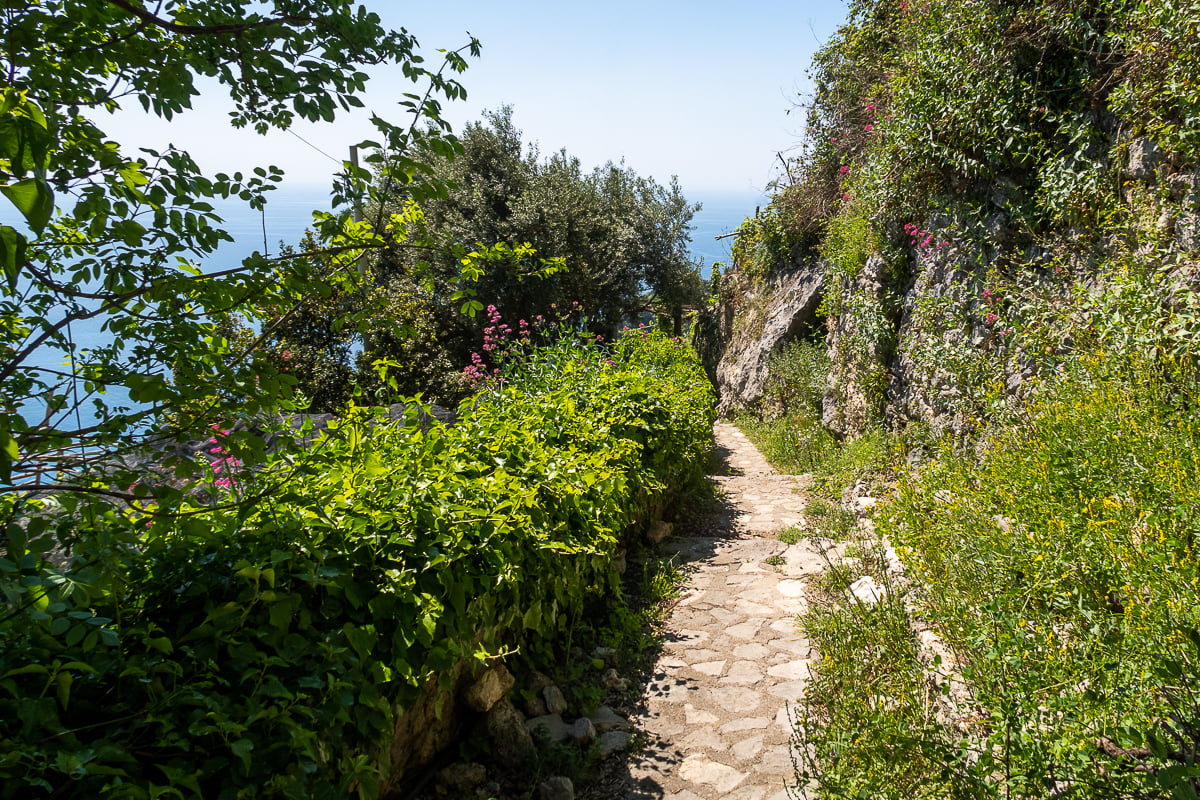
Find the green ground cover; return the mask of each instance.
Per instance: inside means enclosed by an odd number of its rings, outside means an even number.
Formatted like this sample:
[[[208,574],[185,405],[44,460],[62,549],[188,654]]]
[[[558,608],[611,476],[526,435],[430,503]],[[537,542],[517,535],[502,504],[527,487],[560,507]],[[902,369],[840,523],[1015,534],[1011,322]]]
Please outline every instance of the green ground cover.
[[[0,582],[8,600],[0,628],[0,796],[102,797],[373,796],[388,774],[387,746],[395,717],[423,684],[462,660],[480,660],[544,645],[567,629],[592,599],[620,593],[610,561],[623,534],[660,498],[702,479],[711,437],[714,397],[692,349],[659,334],[635,330],[608,347],[564,332],[556,343],[513,353],[453,426],[373,425],[370,409],[350,410],[307,452],[278,453],[260,469],[201,473],[198,484],[208,487],[171,514],[88,501],[88,495],[3,497],[8,543],[0,562]]]

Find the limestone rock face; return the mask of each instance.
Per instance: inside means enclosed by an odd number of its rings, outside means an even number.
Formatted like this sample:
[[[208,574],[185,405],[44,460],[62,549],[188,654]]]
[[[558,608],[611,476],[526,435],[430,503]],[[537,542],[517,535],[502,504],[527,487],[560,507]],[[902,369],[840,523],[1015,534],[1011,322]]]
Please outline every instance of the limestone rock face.
[[[502,699],[494,705],[488,713],[486,723],[489,736],[492,740],[494,751],[501,761],[518,764],[523,763],[533,752],[533,739],[520,712],[507,700]]]
[[[720,400],[718,410],[723,415],[756,405],[762,398],[768,371],[768,358],[787,342],[810,332],[816,325],[816,311],[822,299],[823,273],[816,263],[799,266],[770,280],[764,290],[747,294],[738,301],[735,317],[727,332],[728,340],[715,369],[715,380]]]
[[[525,727],[529,734],[533,734],[539,731],[551,742],[564,742],[571,738],[572,728],[566,724],[558,713],[552,713],[525,721]]]
[[[561,690],[556,685],[551,685],[545,687],[542,691],[542,695],[548,714],[560,715],[566,712],[568,706],[565,698]]]
[[[501,664],[487,670],[464,692],[463,699],[466,705],[477,712],[488,712],[504,694],[515,685],[515,679],[507,669]]]
[[[1133,141],[1130,145],[1128,171],[1131,177],[1142,180],[1151,180],[1154,176],[1154,171],[1162,159],[1162,151],[1154,142],[1146,138],[1140,138]]]

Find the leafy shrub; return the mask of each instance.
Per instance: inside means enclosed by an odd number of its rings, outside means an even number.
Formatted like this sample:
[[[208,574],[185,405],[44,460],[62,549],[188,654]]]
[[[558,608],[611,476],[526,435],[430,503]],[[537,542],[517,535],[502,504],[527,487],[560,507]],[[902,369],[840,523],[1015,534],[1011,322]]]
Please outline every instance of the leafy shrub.
[[[763,400],[764,411],[769,415],[803,411],[813,414],[820,414],[829,371],[829,358],[823,343],[799,340],[787,344],[768,358],[768,377],[764,387]]]
[[[508,381],[464,406],[456,427],[375,424],[366,409],[351,410],[304,454],[282,454],[223,491],[207,476],[210,489],[175,514],[156,515],[149,506],[114,507],[79,496],[2,496],[8,535],[0,575],[7,603],[0,624],[0,719],[0,796],[291,797],[376,796],[388,776],[389,741],[396,716],[433,679],[445,681],[456,662],[487,659],[550,639],[565,630],[589,599],[620,591],[609,563],[622,532],[659,496],[703,472],[714,413],[712,391],[693,352],[662,335],[628,336],[609,350],[571,345],[571,359],[553,346],[530,355]],[[555,364],[557,380],[519,380]]]
[[[756,280],[765,278],[778,269],[791,263],[796,254],[796,250],[804,241],[802,231],[797,229],[790,214],[783,203],[773,202],[766,210],[745,219],[739,229],[731,254],[735,267],[741,272]]]

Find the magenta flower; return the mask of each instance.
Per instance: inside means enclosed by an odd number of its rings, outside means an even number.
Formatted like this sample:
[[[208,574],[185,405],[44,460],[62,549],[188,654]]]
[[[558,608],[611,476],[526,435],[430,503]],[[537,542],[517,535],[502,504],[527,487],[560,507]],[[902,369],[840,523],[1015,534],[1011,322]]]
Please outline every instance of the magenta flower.
[[[869,132],[873,131],[873,126],[872,124],[868,124],[864,126],[864,131]]]

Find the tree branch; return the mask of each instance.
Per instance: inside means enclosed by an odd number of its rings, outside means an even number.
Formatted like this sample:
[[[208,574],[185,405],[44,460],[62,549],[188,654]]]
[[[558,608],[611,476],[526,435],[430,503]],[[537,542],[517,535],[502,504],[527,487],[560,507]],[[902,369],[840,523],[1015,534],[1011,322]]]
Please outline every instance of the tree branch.
[[[128,12],[144,22],[169,32],[186,35],[215,35],[237,33],[259,28],[283,24],[306,24],[315,21],[310,17],[285,17],[265,19],[257,22],[219,24],[220,25],[181,25],[161,18],[142,7],[126,0],[107,0],[112,4]]]

